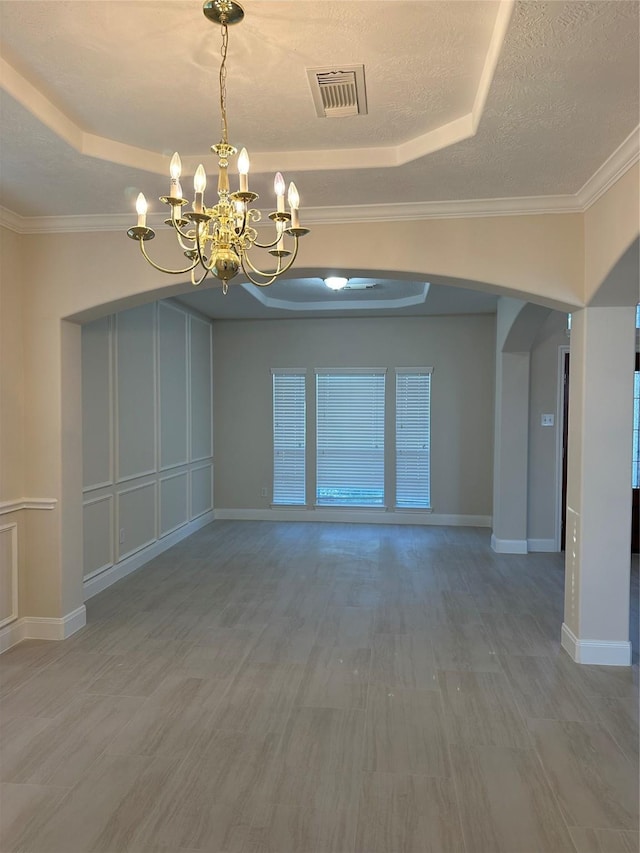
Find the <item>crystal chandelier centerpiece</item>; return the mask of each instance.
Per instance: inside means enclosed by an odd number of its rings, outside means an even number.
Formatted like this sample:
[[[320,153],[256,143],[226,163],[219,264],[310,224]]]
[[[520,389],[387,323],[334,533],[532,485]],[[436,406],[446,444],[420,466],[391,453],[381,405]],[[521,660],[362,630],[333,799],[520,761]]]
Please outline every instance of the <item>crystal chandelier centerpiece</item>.
[[[168,269],[155,263],[148,254],[145,244],[155,237],[155,231],[146,225],[147,203],[143,194],[139,193],[136,205],[137,225],[127,231],[128,237],[139,242],[142,254],[155,269],[171,275],[190,275],[193,286],[201,284],[209,273],[221,280],[223,292],[227,293],[229,281],[237,275],[240,269],[251,282],[259,286],[268,286],[293,266],[297,255],[299,238],[308,233],[308,229],[300,226],[298,192],[294,183],[289,184],[288,197],[289,213],[285,209],[285,181],[279,171],[275,177],[276,210],[269,214],[276,232],[271,242],[259,243],[255,224],[261,220],[261,212],[250,206],[259,196],[248,189],[248,179],[250,163],[246,148],[242,149],[238,157],[239,189],[231,193],[228,174],[229,161],[238,151],[228,140],[226,101],[226,66],[228,43],[228,27],[243,20],[245,10],[233,0],[205,0],[203,11],[208,19],[220,25],[222,40],[219,82],[221,129],[221,141],[210,148],[218,158],[217,204],[206,207],[204,196],[207,180],[203,164],[199,165],[194,176],[194,197],[191,210],[183,210],[190,202],[183,196],[180,180],[182,166],[178,152],[174,153],[170,165],[170,193],[159,200],[170,207],[170,216],[164,222],[173,229],[178,243],[188,261],[187,265],[178,269]],[[264,270],[254,264],[249,255],[255,248],[267,251],[275,260],[275,269]]]

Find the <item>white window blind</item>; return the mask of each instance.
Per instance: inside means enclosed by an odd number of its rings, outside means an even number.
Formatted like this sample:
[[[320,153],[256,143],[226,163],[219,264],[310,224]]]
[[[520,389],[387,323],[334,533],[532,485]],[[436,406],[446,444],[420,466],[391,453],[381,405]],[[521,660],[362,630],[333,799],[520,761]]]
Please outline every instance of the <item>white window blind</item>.
[[[430,509],[430,412],[431,368],[400,370],[396,371],[396,507]]]
[[[305,505],[305,442],[306,419],[305,396],[305,376],[303,372],[277,371],[273,370],[273,444],[274,448],[273,469],[273,496],[272,500],[273,504]]]
[[[317,504],[324,506],[384,506],[384,427],[385,381],[384,370],[372,372],[317,372],[316,384],[317,418]]]

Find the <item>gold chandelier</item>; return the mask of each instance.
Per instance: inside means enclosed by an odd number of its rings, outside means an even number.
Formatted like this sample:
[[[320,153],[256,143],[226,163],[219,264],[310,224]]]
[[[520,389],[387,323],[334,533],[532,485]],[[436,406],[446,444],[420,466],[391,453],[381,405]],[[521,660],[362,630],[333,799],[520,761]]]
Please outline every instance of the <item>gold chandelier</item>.
[[[143,255],[154,268],[164,273],[175,275],[190,274],[192,285],[200,285],[210,272],[222,281],[223,293],[227,293],[229,281],[242,269],[247,278],[257,286],[268,286],[293,265],[297,255],[299,238],[308,233],[308,229],[301,227],[299,219],[299,195],[294,183],[290,184],[288,192],[289,213],[285,209],[285,181],[279,172],[275,175],[276,210],[268,215],[275,227],[275,236],[271,242],[262,244],[257,241],[258,232],[252,225],[260,221],[262,212],[249,206],[259,197],[248,189],[249,158],[246,149],[242,149],[238,158],[239,190],[230,193],[228,173],[229,159],[238,152],[228,141],[226,106],[226,65],[228,42],[228,26],[240,22],[244,16],[243,8],[232,0],[205,0],[203,11],[208,19],[220,25],[222,40],[219,80],[221,125],[221,141],[210,148],[218,157],[217,204],[208,208],[204,201],[206,174],[201,163],[194,174],[194,198],[191,211],[182,211],[189,202],[183,197],[180,183],[181,163],[178,153],[174,153],[170,165],[170,193],[159,200],[170,207],[170,216],[164,223],[173,228],[179,245],[188,261],[188,265],[180,269],[167,269],[154,262],[148,255],[145,244],[155,237],[155,231],[146,225],[147,203],[143,194],[139,193],[136,205],[137,225],[127,231],[128,236],[139,243]],[[263,270],[254,265],[248,254],[255,248],[264,249],[277,260],[275,270]]]

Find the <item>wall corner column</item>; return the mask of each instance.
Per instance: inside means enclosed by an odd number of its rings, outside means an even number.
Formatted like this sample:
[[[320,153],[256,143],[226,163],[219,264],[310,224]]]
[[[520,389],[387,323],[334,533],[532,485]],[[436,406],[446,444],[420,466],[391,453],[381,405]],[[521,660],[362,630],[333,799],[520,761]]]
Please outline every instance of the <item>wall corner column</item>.
[[[505,351],[505,345],[511,330],[524,305],[518,300],[500,298],[498,305],[496,336],[496,366],[494,444],[493,510],[492,549],[499,553],[527,553],[527,503],[530,353],[526,351]]]
[[[576,311],[572,316],[569,414],[565,604],[562,646],[579,663],[627,666],[631,664],[631,645],[629,638],[632,426],[635,310],[631,307],[592,307]]]

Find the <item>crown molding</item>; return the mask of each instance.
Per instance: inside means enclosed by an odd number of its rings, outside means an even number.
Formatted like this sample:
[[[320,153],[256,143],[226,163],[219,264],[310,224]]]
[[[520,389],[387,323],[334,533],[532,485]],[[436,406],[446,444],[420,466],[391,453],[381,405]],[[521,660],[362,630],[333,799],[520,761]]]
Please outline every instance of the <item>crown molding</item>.
[[[339,224],[397,220],[402,221],[433,219],[460,218],[583,212],[574,195],[493,199],[361,205],[309,208],[303,208],[304,224]],[[67,233],[119,231],[126,233],[135,218],[131,213],[123,214],[23,217],[5,208],[0,208],[0,225],[20,234]],[[165,217],[153,214],[148,216],[147,221],[150,227],[159,228],[164,225]]]
[[[633,166],[640,160],[640,125],[638,125],[591,177],[576,194],[576,198],[583,212],[593,204]]]
[[[605,193],[633,166],[640,161],[640,124],[629,135],[582,187],[577,193],[572,194],[503,198],[439,201],[304,208],[303,215],[306,224],[336,224],[457,218],[583,213]],[[132,213],[122,214],[24,217],[0,206],[0,225],[20,234],[64,233],[126,231],[134,221]],[[165,218],[161,213],[148,216],[149,226],[156,228],[162,226]]]

